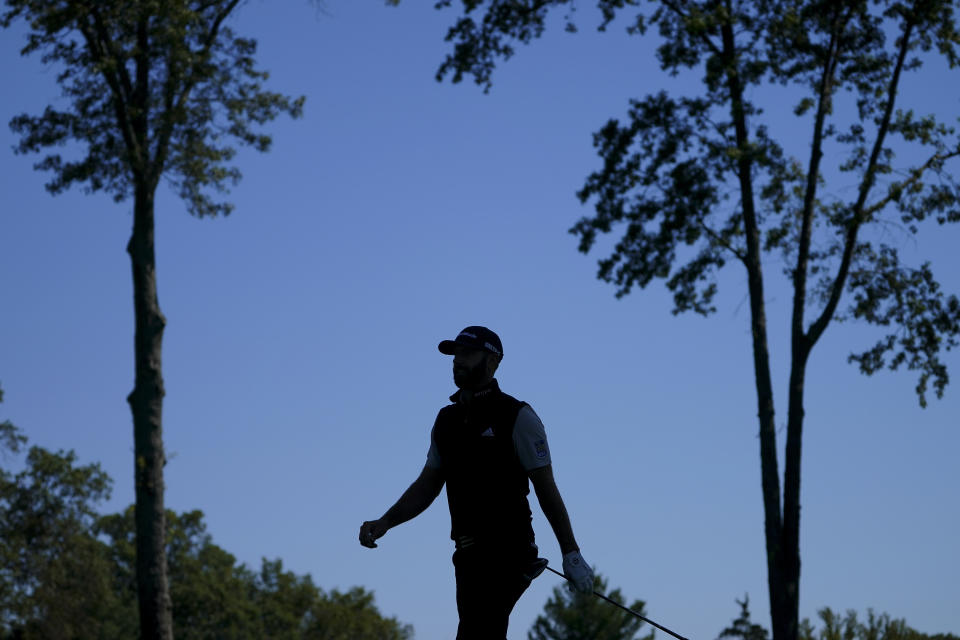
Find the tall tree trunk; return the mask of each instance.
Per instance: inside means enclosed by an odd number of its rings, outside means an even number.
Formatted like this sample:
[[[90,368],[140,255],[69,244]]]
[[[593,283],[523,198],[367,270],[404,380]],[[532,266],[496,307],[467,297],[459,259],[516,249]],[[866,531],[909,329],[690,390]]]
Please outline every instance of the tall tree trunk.
[[[839,35],[850,16],[835,6],[831,34],[817,91],[818,99],[801,219],[796,268],[793,273],[794,294],[791,321],[791,364],[788,393],[788,416],[784,474],[783,519],[779,561],[781,565],[783,608],[783,640],[797,640],[799,613],[799,585],[801,565],[799,544],[802,432],[805,413],[803,402],[806,365],[814,342],[804,332],[804,316],[806,309],[809,261],[819,169],[822,158],[823,136],[827,115],[832,109],[833,84],[838,60]]]
[[[796,640],[798,633],[799,607],[800,552],[799,547],[801,456],[802,429],[805,412],[803,405],[805,370],[809,354],[808,345],[802,344],[792,357],[789,390],[787,436],[785,452],[783,523],[781,550],[783,603],[785,617],[783,621],[785,637],[789,640]]]
[[[750,291],[752,335],[758,410],[762,497],[764,506],[766,554],[768,577],[768,588],[773,640],[796,640],[796,621],[792,627],[795,634],[790,634],[789,575],[784,563],[785,552],[783,534],[783,521],[781,516],[779,474],[777,455],[774,401],[771,379],[767,336],[762,274],[759,255],[751,257],[748,250],[748,282]]]
[[[165,457],[162,436],[162,407],[164,392],[161,364],[162,337],[166,321],[160,309],[157,294],[154,242],[154,190],[148,186],[136,185],[133,232],[127,249],[132,263],[135,315],[135,386],[128,399],[133,415],[135,452],[136,532],[136,572],[138,592],[141,636],[142,640],[172,640],[172,609],[168,586],[165,550],[165,517],[163,472]]]
[[[748,266],[750,291],[755,377],[757,393],[761,470],[762,497],[764,506],[766,555],[768,575],[768,590],[773,640],[796,640],[796,621],[792,624],[793,632],[791,636],[789,574],[784,563],[785,553],[781,509],[774,406],[766,331],[765,307],[762,298],[762,275],[759,260],[753,265]]]
[[[797,640],[790,634],[788,593],[785,587],[787,578],[783,561],[783,548],[779,477],[776,446],[775,409],[771,377],[767,334],[759,225],[756,213],[752,181],[752,161],[742,82],[739,74],[733,24],[727,22],[721,26],[722,44],[732,116],[739,154],[737,172],[740,190],[747,249],[744,262],[748,275],[748,284],[751,312],[751,329],[758,411],[762,491],[765,519],[765,533],[769,594],[773,640]],[[734,15],[728,1],[728,15]]]

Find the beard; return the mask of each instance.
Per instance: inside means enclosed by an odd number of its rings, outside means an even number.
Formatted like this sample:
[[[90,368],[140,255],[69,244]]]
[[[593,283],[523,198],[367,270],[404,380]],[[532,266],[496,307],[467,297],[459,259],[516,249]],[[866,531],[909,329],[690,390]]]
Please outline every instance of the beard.
[[[461,389],[475,389],[485,382],[486,378],[486,358],[479,361],[475,366],[468,368],[454,367],[453,372],[454,381],[456,386]]]

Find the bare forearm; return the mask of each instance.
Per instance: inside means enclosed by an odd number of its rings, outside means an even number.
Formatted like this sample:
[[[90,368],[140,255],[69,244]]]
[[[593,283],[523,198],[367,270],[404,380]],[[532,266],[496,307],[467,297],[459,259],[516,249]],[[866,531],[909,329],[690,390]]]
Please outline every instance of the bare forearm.
[[[383,536],[389,529],[409,520],[423,512],[438,495],[444,484],[444,479],[442,474],[439,470],[425,465],[420,475],[402,495],[398,501],[378,520],[364,522],[360,529],[359,540],[362,545],[369,548],[377,548],[376,540]]]
[[[387,528],[392,528],[417,516],[430,506],[439,493],[439,488],[427,484],[418,479],[407,489],[392,507],[383,515],[381,519]]]
[[[568,514],[558,491],[554,490],[547,500],[541,500],[541,507],[557,538],[562,555],[572,551],[579,551],[572,529]]]
[[[573,551],[580,551],[575,539],[568,514],[558,489],[553,481],[551,472],[548,481],[535,482],[534,486],[539,503],[543,512],[551,526],[555,534],[563,554]]]

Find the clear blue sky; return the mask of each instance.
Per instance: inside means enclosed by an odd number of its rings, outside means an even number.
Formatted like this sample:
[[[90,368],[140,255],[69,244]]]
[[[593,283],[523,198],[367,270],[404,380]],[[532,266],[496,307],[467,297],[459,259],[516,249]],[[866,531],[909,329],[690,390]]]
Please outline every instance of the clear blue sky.
[[[447,509],[443,496],[420,518],[389,533],[373,551],[356,543],[360,521],[380,516],[415,477],[424,463],[432,420],[453,389],[449,359],[437,353],[436,342],[475,322],[498,330],[507,352],[499,376],[503,389],[532,404],[546,424],[557,479],[585,557],[630,598],[644,599],[650,617],[696,640],[711,640],[738,613],[734,599],[749,593],[755,620],[768,627],[756,413],[744,272],[735,264],[723,273],[718,313],[709,319],[670,315],[671,300],[659,284],[616,301],[611,287],[594,279],[596,254],[584,257],[566,230],[588,210],[573,195],[597,164],[590,133],[626,110],[627,100],[666,86],[683,89],[660,72],[645,41],[623,35],[622,24],[598,36],[594,10],[579,11],[582,32],[573,36],[556,27],[499,68],[489,96],[472,84],[438,84],[433,74],[448,49],[442,39],[456,14],[411,1],[393,10],[376,1],[328,0],[325,14],[306,2],[259,2],[244,5],[235,27],[260,41],[259,64],[272,72],[270,88],[308,96],[303,120],[274,122],[272,152],[239,154],[244,180],[231,194],[237,210],[226,219],[194,220],[168,188],[159,190],[157,243],[160,302],[169,322],[164,345],[167,506],[178,511],[202,509],[215,541],[250,566],[274,557],[328,589],[361,585],[374,591],[381,611],[414,625],[419,640],[452,638],[456,620]],[[871,345],[877,333],[852,323],[831,326],[809,361],[803,467],[801,616],[813,618],[818,607],[885,611],[924,632],[960,632],[959,389],[921,411],[907,371],[864,378],[845,360],[848,352]],[[75,449],[82,462],[100,461],[117,483],[105,511],[118,511],[133,502],[131,417],[125,399],[133,384],[132,289],[126,246],[131,224],[130,206],[76,190],[55,198],[45,193],[32,157],[14,156],[12,133],[0,126],[0,306],[0,380],[7,395],[0,409],[42,447]],[[56,71],[18,56],[22,32],[0,32],[1,122],[57,100]],[[769,324],[779,425],[785,422],[789,292],[775,258],[767,263]],[[960,292],[955,229],[935,229],[916,240],[894,233],[892,240],[914,264],[929,258],[947,291]],[[960,114],[960,83],[940,73],[914,80],[904,102],[949,115]],[[512,618],[510,638],[523,638],[559,579],[547,573],[524,595]],[[533,506],[541,553],[559,566],[559,548],[537,506]],[[770,92],[772,124],[794,128],[788,104]],[[795,150],[804,152],[808,129],[796,126]],[[960,358],[954,351],[945,360],[957,377]],[[849,185],[833,183],[832,195],[850,194]]]

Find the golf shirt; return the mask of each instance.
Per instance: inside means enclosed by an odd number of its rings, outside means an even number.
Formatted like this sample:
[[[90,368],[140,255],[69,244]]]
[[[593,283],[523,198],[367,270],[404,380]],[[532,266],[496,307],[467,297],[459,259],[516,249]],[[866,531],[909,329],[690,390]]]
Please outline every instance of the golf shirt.
[[[551,459],[547,442],[544,425],[532,408],[528,405],[524,405],[520,410],[515,421],[513,432],[513,442],[517,457],[524,469],[530,471],[551,464]],[[431,432],[431,440],[427,456],[427,466],[437,469],[442,469],[443,465],[436,444],[433,432]]]
[[[444,477],[451,518],[451,538],[461,545],[467,540],[486,540],[485,544],[505,544],[527,549],[535,537],[531,525],[531,513],[527,499],[529,488],[528,474],[530,470],[543,467],[551,463],[542,422],[528,405],[502,392],[494,379],[488,386],[475,392],[469,404],[461,403],[459,391],[450,397],[452,403],[440,410],[433,427],[427,465],[439,470]]]

